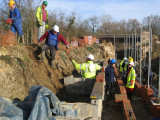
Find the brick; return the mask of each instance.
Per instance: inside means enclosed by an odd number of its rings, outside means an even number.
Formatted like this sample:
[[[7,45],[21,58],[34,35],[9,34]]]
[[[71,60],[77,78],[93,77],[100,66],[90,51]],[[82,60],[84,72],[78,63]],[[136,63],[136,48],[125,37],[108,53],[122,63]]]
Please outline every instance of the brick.
[[[123,103],[124,112],[126,120],[136,120],[136,118],[133,110],[130,103]],[[129,111],[133,112],[132,113],[131,116],[129,115]]]
[[[125,87],[123,85],[119,85],[121,95],[122,94],[126,94],[127,93]]]
[[[105,77],[100,76],[96,76],[96,82],[105,82]]]

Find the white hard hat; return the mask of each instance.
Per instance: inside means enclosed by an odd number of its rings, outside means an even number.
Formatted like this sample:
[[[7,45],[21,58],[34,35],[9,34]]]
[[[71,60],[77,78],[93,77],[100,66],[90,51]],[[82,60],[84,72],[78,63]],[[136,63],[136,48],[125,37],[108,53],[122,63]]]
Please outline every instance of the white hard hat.
[[[92,60],[94,60],[94,56],[91,54],[90,54],[86,57]]]
[[[134,66],[134,62],[130,62],[129,64]]]
[[[126,57],[124,57],[124,60],[127,61],[129,59]]]
[[[59,27],[56,25],[54,25],[53,28],[54,31],[59,32]]]

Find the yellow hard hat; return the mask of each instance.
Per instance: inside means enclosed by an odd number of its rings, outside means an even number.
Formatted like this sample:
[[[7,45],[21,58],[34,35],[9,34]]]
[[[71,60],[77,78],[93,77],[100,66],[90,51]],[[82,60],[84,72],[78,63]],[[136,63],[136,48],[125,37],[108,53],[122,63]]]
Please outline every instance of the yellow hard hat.
[[[15,4],[15,2],[16,1],[10,0],[8,6],[13,6],[11,5]]]
[[[129,62],[133,62],[133,58],[131,57],[129,57]]]

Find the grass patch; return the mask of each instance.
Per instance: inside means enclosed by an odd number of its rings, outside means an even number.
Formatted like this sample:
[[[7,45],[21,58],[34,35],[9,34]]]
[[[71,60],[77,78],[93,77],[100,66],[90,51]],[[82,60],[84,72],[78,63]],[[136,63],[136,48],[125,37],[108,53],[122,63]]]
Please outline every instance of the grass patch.
[[[4,56],[3,54],[1,57],[0,55],[0,59],[4,61],[5,61],[6,64],[12,65],[12,57],[8,55]]]
[[[66,60],[66,56],[62,54],[60,54],[62,59],[65,60]]]
[[[93,48],[91,47],[87,47],[87,50],[90,52],[94,51],[93,50]]]
[[[15,57],[18,61],[19,62],[16,64],[20,65],[24,70],[26,67],[24,61],[22,59],[15,56]]]
[[[25,57],[24,60],[28,62],[29,63],[30,63],[30,59],[27,57]]]

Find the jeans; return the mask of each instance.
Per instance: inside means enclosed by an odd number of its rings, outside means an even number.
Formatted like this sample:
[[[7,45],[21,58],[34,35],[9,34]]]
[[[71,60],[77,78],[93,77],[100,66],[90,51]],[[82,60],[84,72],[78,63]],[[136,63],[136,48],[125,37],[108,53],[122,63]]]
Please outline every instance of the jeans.
[[[55,46],[51,47],[46,44],[44,44],[43,48],[42,46],[42,51],[41,56],[42,54],[42,60],[44,60],[45,52],[46,51],[50,49],[50,54],[51,60],[55,60],[56,51],[56,47]]]
[[[16,33],[17,30],[18,34],[18,35],[22,36],[23,35],[22,28],[22,24],[14,25],[12,23],[11,27],[11,31],[14,33]]]
[[[45,22],[43,22],[43,25],[38,27],[38,42],[40,38],[44,35],[45,29]]]

